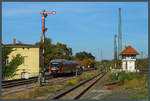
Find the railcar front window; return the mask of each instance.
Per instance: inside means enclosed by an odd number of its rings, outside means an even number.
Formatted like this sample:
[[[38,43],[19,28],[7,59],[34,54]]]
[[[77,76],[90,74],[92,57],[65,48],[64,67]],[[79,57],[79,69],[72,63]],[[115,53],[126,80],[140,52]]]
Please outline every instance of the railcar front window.
[[[59,66],[59,64],[53,63],[51,65],[51,69],[54,70],[58,70]]]

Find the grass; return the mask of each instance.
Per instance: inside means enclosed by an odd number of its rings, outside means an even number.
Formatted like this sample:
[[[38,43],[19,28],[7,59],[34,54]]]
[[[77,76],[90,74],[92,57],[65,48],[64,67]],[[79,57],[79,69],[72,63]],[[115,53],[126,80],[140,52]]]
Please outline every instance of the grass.
[[[32,89],[29,89],[26,91],[21,92],[9,95],[3,96],[2,95],[2,99],[36,99],[38,97],[45,96],[43,95],[51,94],[57,91],[64,90],[62,89],[69,87],[67,86],[72,86],[77,84],[81,81],[85,80],[91,77],[92,76],[96,75],[100,72],[99,71],[96,71],[92,72],[85,72],[81,75],[76,78],[71,79],[67,81],[61,82],[56,84],[50,83],[52,84],[48,84],[48,86],[36,87]]]
[[[146,92],[138,92],[131,95],[130,96],[131,99],[148,99],[148,91]]]
[[[134,89],[130,86],[126,86],[126,87],[123,88],[127,90],[130,89]]]
[[[118,81],[118,84],[113,87],[113,89],[143,89],[148,88],[148,74],[136,73],[128,73],[124,74],[124,72],[120,77],[120,79],[118,74],[118,78],[115,76],[114,75],[116,74],[113,74],[109,73],[109,79],[107,81],[111,82],[115,80],[116,80],[116,77]]]
[[[75,85],[79,83],[79,81],[75,79],[76,80],[70,80],[67,82],[67,86],[71,86]]]

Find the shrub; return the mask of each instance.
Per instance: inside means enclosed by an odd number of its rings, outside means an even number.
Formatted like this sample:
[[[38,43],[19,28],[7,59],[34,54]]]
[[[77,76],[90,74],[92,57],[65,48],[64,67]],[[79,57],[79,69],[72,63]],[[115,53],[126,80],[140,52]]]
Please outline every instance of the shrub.
[[[125,80],[131,80],[132,78],[128,73],[122,72],[121,72],[114,74],[110,74],[109,76],[111,80],[117,80],[117,82],[119,85],[123,84]]]
[[[117,82],[119,85],[123,84],[125,79],[124,78],[123,76],[119,76]]]
[[[109,76],[111,80],[117,80],[118,78],[119,77],[115,74],[111,73]]]

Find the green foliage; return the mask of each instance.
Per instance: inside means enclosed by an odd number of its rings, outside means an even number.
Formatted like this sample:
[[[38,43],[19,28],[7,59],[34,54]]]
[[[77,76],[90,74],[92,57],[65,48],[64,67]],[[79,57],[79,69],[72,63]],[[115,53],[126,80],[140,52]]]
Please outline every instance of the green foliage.
[[[71,60],[73,58],[72,55],[72,48],[68,48],[67,45],[63,44],[58,42],[56,45],[51,43],[51,39],[49,38],[45,38],[45,64],[44,65],[46,69],[47,67],[48,69],[50,60],[55,59],[66,59]],[[36,42],[35,45],[40,46],[40,57],[41,57],[40,61],[42,61],[42,39],[40,42]],[[42,62],[40,62],[40,67],[42,67]]]
[[[130,98],[135,99],[148,99],[148,91],[146,92],[138,92],[131,95],[130,94]]]
[[[143,74],[144,73],[138,72],[140,73],[136,73],[136,77],[138,80],[142,80]]]
[[[90,58],[88,59],[95,59],[95,57],[90,53],[88,53],[84,51],[82,52],[76,53],[75,57],[80,60],[86,59]]]
[[[133,78],[128,74],[130,73],[120,72],[115,74],[111,74],[108,76],[112,79],[110,80],[117,80],[117,84],[120,85],[122,85],[125,81],[126,80],[131,80]]]
[[[49,46],[50,45],[51,45],[52,40],[51,39],[46,37],[44,43],[45,41],[45,47]],[[42,36],[40,42],[36,42],[35,45],[40,46],[40,48],[42,48],[42,44],[43,40],[42,42]]]
[[[93,68],[95,67],[95,60],[91,59],[86,59],[82,60],[78,60],[78,63],[83,66],[84,66],[84,69]]]
[[[146,59],[137,59],[136,61],[136,65],[138,69],[148,69],[148,58],[144,58]]]
[[[129,74],[124,72],[119,72],[118,75],[118,80],[117,81],[119,85],[123,84],[125,80],[131,80],[132,79],[130,75],[129,77]]]
[[[117,80],[118,76],[115,74],[111,73],[109,76],[110,79],[113,80]]]
[[[90,61],[88,65],[91,65],[89,66],[94,67],[95,63],[95,57],[90,53],[85,52],[85,51],[77,53],[75,56],[72,56],[72,48],[67,47],[67,45],[65,44],[59,43],[59,42],[55,44],[53,44],[51,43],[51,39],[46,37],[45,40],[45,52],[44,57],[45,55],[44,67],[47,68],[49,67],[49,62],[53,59],[60,59],[75,60],[79,59],[81,60],[88,59],[88,61]],[[42,59],[42,44],[43,46],[42,41],[41,39],[40,42],[36,42],[35,45],[40,46],[40,67],[42,67],[42,61],[41,63]]]
[[[144,78],[144,81],[147,82],[148,82],[148,76],[147,74]]]
[[[69,86],[72,86],[78,84],[80,82],[77,80],[68,80],[70,81],[66,84]]]
[[[128,90],[129,89],[134,89],[132,87],[128,86],[124,88]]]
[[[5,63],[5,60],[9,54],[13,51],[11,47],[2,47],[2,65],[6,64]]]
[[[14,56],[13,59],[9,62],[10,63],[6,65],[5,62],[5,60],[9,54],[13,51],[12,48],[7,47],[3,47],[2,50],[2,78],[5,79],[3,78],[8,78],[14,76],[16,73],[18,66],[22,64],[23,62],[23,57],[19,54],[18,53],[15,58]]]

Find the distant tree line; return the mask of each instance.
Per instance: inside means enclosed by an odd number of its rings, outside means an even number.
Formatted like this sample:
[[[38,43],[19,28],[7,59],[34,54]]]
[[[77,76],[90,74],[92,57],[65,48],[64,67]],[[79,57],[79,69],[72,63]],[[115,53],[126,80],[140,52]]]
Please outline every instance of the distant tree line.
[[[45,40],[45,65],[44,63],[45,68],[48,68],[49,66],[50,60],[55,59],[64,59],[71,60],[75,60],[80,64],[85,67],[89,67],[87,66],[93,67],[95,62],[95,58],[91,53],[85,52],[86,51],[76,53],[74,57],[72,53],[72,48],[66,46],[68,45],[64,44],[63,44],[59,42],[55,43],[57,44],[52,44],[52,40],[51,39],[46,37]],[[42,40],[41,38],[40,42],[37,42],[34,44],[40,47],[40,57],[43,57],[42,56]],[[42,67],[42,62],[40,62],[40,67]],[[41,58],[39,58],[41,59],[43,58]]]
[[[148,69],[148,58],[143,58],[145,59],[137,59],[136,61],[136,65],[137,69]]]

